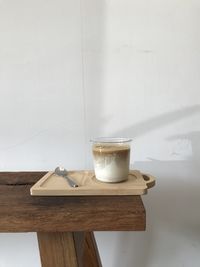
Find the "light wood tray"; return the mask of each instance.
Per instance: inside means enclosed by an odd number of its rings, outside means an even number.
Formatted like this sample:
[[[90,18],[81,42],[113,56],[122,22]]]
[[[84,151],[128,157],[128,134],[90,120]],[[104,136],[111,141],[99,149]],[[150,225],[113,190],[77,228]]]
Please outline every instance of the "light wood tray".
[[[49,172],[43,177],[34,185],[31,187],[30,191],[31,195],[36,196],[61,196],[100,195],[142,195],[147,193],[147,189],[155,185],[155,178],[148,174],[142,174],[140,171],[134,170],[130,172],[127,181],[119,183],[109,183],[101,182],[96,179],[93,171],[70,171],[68,176],[74,180],[79,186],[75,188],[70,187],[66,179],[51,172]]]

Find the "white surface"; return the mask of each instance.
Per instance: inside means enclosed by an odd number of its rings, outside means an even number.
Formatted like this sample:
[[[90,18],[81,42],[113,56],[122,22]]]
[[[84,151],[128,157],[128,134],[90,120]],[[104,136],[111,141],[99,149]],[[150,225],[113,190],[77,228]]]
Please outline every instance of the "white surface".
[[[151,0],[117,0],[113,1],[93,0],[24,1],[2,0],[0,6],[0,170],[28,170],[51,169],[60,164],[70,169],[90,168],[92,164],[89,139],[95,136],[109,135],[134,137],[131,161],[134,167],[151,173],[157,177],[157,184],[144,199],[147,212],[147,231],[131,233],[110,233],[100,232],[96,234],[104,267],[161,267],[181,267],[186,266],[198,267],[200,263],[199,251],[200,247],[199,231],[200,217],[199,209],[200,197],[199,191],[200,125],[200,82],[199,78],[200,60],[200,36],[199,32],[200,16],[200,2],[195,0],[165,0],[161,1]],[[35,234],[0,234],[0,267],[31,267],[40,266]]]

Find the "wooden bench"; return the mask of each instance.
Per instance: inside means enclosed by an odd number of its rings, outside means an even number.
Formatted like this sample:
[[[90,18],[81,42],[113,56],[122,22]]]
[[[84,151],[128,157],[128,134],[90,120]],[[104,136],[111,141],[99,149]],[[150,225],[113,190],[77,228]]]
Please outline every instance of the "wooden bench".
[[[0,232],[36,232],[37,234],[42,267],[102,267],[93,232],[94,231],[145,231],[146,219],[145,209],[140,196],[94,196],[46,197],[30,196],[30,187],[43,176],[47,173],[45,172],[0,172]]]

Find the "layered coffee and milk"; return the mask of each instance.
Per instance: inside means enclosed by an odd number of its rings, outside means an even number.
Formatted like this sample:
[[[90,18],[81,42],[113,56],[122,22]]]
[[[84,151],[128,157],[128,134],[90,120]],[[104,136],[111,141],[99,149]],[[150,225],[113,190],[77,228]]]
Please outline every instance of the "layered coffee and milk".
[[[111,144],[93,144],[93,155],[95,174],[96,178],[101,181],[106,182],[119,182],[123,181],[127,179],[129,173],[130,151],[130,146],[125,144],[113,144],[109,143]]]

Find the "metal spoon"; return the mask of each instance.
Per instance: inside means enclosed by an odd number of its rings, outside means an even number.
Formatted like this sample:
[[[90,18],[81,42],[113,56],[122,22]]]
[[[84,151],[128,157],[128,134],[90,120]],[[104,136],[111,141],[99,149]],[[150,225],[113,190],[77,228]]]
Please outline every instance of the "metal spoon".
[[[68,173],[66,169],[62,167],[57,167],[54,172],[59,176],[61,176],[65,178],[68,182],[68,184],[72,187],[78,187],[78,184],[77,184],[67,176]]]

